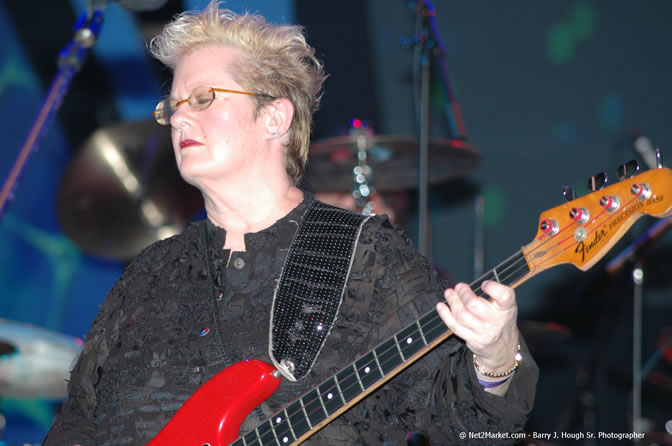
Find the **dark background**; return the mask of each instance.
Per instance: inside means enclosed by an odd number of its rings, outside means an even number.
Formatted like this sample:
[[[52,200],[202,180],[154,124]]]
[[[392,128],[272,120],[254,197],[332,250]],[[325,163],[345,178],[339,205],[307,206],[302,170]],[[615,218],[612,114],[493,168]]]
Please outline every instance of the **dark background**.
[[[464,116],[466,135],[451,133],[441,78],[434,62],[431,72],[431,133],[434,138],[462,137],[481,155],[479,166],[462,176],[430,188],[431,256],[438,268],[455,280],[472,281],[480,245],[485,268],[492,268],[535,237],[540,212],[563,203],[561,185],[570,185],[582,196],[589,176],[604,170],[613,184],[617,165],[634,158],[647,167],[634,148],[634,137],[644,135],[664,152],[672,145],[670,87],[672,68],[670,60],[672,4],[663,0],[643,2],[601,0],[553,2],[479,0],[470,2],[435,1],[450,83]],[[57,192],[69,165],[94,131],[116,124],[150,119],[156,100],[169,88],[169,73],[147,57],[144,44],[172,15],[206,2],[172,0],[156,11],[133,12],[113,4],[107,8],[101,37],[68,90],[63,105],[30,161],[14,200],[0,222],[0,317],[83,338],[105,294],[120,274],[124,261],[91,256],[65,234],[58,216]],[[630,262],[615,274],[606,274],[605,265],[657,222],[644,216],[605,257],[587,273],[563,265],[531,279],[517,290],[521,325],[541,369],[536,405],[526,429],[530,432],[631,432],[633,288]],[[404,43],[416,34],[414,4],[401,0],[337,1],[227,1],[230,9],[258,11],[274,22],[301,23],[330,75],[314,129],[314,141],[346,134],[352,118],[364,120],[380,135],[418,135],[416,53]],[[32,2],[0,0],[0,131],[3,138],[0,173],[3,183],[36,117],[56,70],[56,57],[72,38],[75,19],[85,8],[84,1]],[[670,234],[663,232],[639,257],[644,267],[642,356],[653,367],[643,383],[642,414],[650,431],[661,433],[672,418],[672,364],[657,355],[660,343],[670,337],[672,300]],[[56,402],[4,398],[1,406],[8,420],[3,438],[9,443],[38,443],[49,426]],[[417,215],[412,207],[404,225],[417,242]],[[654,439],[671,443],[669,435]],[[477,213],[477,203],[483,203],[483,214]]]

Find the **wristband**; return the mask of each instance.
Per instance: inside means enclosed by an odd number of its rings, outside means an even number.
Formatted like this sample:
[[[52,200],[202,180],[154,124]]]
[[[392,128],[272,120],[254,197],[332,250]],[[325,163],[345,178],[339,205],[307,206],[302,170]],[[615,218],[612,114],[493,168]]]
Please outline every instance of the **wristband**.
[[[484,380],[479,377],[477,377],[478,382],[485,388],[491,388],[496,387],[506,382],[513,375],[510,375],[505,378],[501,380],[495,381],[490,381]]]

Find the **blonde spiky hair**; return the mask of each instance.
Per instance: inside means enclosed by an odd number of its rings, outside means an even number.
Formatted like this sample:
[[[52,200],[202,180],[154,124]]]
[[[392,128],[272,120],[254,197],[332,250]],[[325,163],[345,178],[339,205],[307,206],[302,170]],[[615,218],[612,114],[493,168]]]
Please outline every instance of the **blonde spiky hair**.
[[[319,108],[322,86],[326,78],[321,62],[315,57],[314,50],[307,44],[302,27],[294,25],[279,25],[268,23],[262,15],[245,13],[240,15],[226,9],[220,9],[220,2],[212,0],[203,11],[189,11],[178,15],[149,44],[149,52],[173,71],[183,56],[196,49],[208,46],[222,46],[240,49],[242,56],[231,73],[236,82],[248,91],[262,93],[269,96],[255,96],[250,99],[256,102],[255,119],[261,109],[275,98],[288,98],[294,106],[294,113],[289,132],[289,141],[286,148],[286,169],[289,176],[296,185],[301,178],[307,161],[313,113]]]

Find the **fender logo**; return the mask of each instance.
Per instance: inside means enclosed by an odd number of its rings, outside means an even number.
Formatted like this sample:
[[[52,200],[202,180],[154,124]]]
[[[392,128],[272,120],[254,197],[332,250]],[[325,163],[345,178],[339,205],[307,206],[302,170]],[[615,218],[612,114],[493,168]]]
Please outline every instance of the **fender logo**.
[[[585,262],[585,257],[602,241],[607,234],[607,231],[604,229],[600,229],[599,231],[595,231],[595,234],[592,240],[587,244],[584,243],[584,241],[580,241],[577,245],[575,249],[575,255],[580,253],[582,257],[581,262]]]

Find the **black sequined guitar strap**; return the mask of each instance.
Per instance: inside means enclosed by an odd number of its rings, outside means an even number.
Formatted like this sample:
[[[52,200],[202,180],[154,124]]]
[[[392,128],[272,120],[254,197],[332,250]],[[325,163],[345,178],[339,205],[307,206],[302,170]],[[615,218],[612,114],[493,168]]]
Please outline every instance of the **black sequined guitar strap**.
[[[334,324],[345,290],[357,242],[363,223],[370,217],[314,201],[304,214],[284,264],[274,298],[271,313],[269,348],[270,357],[278,370],[289,380],[298,381],[310,371]]]

